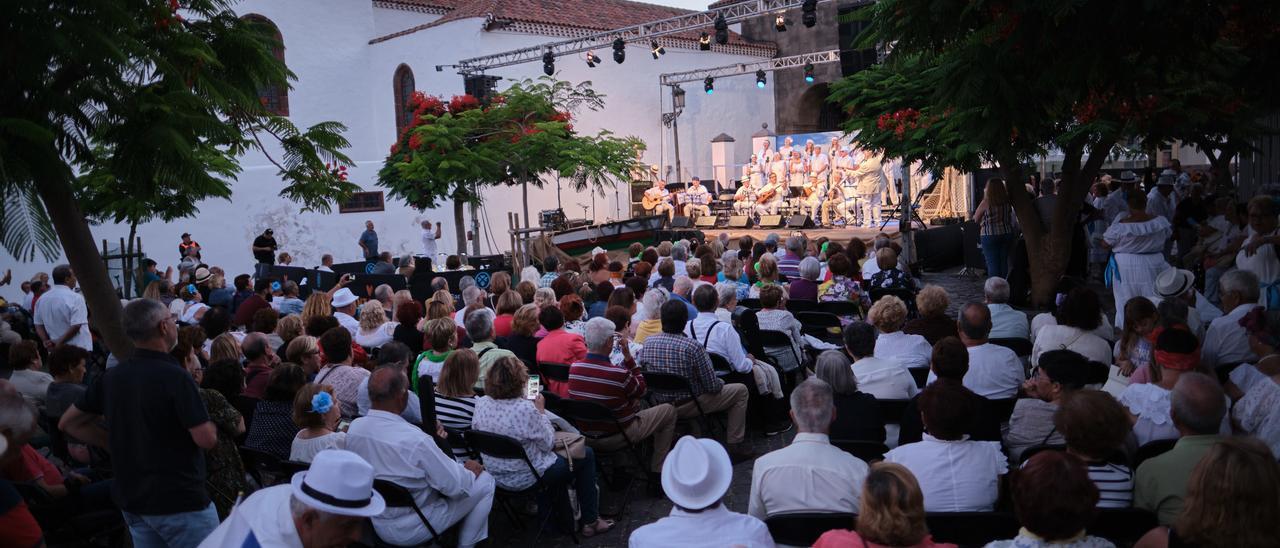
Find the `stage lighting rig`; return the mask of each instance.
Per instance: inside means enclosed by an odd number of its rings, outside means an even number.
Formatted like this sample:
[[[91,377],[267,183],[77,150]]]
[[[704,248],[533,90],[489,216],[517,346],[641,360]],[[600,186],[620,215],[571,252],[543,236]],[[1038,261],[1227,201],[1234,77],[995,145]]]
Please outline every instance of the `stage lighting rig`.
[[[543,72],[548,76],[552,76],[555,71],[555,55],[549,50],[544,53],[542,58],[543,62]]]
[[[815,27],[817,20],[817,16],[816,12],[817,6],[817,0],[804,0],[801,8],[802,10],[802,23],[805,27],[810,28]]]
[[[728,25],[723,13],[719,13],[714,23],[715,36],[715,40],[717,44],[723,45],[727,44],[729,40]]]
[[[812,83],[815,81],[814,72],[814,67],[812,63],[806,63],[803,68],[804,72],[804,80],[808,83]]]
[[[597,64],[599,64],[603,61],[591,51],[587,51],[585,55],[586,63],[589,68],[595,68]]]
[[[614,40],[612,44],[613,54],[613,58],[616,63],[620,64],[624,62],[626,53],[625,54],[626,42],[620,37]]]
[[[706,77],[704,81],[704,89],[705,93],[709,95],[713,94],[714,90],[714,78],[710,77]]]
[[[778,32],[784,32],[787,30],[786,23],[784,15],[780,13],[776,16],[775,21],[775,27]]]
[[[703,51],[709,51],[711,48],[711,38],[709,34],[705,32],[702,32],[699,39],[699,49]]]
[[[665,49],[660,45],[656,39],[651,40],[651,54],[656,61],[660,56],[665,54]]]
[[[767,82],[766,73],[762,70],[756,70],[756,86],[761,89],[765,89]]]

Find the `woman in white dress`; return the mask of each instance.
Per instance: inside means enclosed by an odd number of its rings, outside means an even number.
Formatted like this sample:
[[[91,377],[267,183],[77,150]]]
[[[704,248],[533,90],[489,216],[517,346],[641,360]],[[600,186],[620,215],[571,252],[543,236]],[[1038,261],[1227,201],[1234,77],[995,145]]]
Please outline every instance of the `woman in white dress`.
[[[791,157],[788,167],[789,169],[789,177],[787,181],[787,186],[795,188],[802,187],[806,182],[806,176],[808,171],[807,160],[802,155],[800,151],[793,151]]]
[[[747,167],[748,180],[753,188],[759,188],[763,183],[764,164],[760,161],[758,161],[756,155],[752,155],[751,160]]]
[[[1280,309],[1280,259],[1277,255],[1276,244],[1280,242],[1280,231],[1277,227],[1277,213],[1275,204],[1271,196],[1259,196],[1250,200],[1248,207],[1248,227],[1246,240],[1236,255],[1236,268],[1254,273],[1258,278],[1261,290],[1259,304],[1266,306],[1268,311]]]
[[[1273,452],[1280,455],[1280,356],[1273,355],[1263,359],[1255,366],[1243,365],[1238,369],[1255,368],[1257,378],[1232,408],[1231,414],[1241,431],[1258,438],[1268,444]],[[1233,379],[1238,376],[1233,373]]]
[[[1163,251],[1165,243],[1172,235],[1172,228],[1167,219],[1146,213],[1146,195],[1132,190],[1127,197],[1128,213],[1110,226],[1105,233],[1102,245],[1112,251],[1112,259],[1107,268],[1115,303],[1127,303],[1131,297],[1140,296],[1151,298],[1155,296],[1154,281],[1159,274],[1169,267],[1164,258]],[[1123,307],[1118,307],[1116,315],[1115,327],[1123,328]]]
[[[768,182],[772,183],[774,179],[785,184],[788,177],[788,163],[780,153],[775,153],[768,167],[769,171]]]
[[[1157,337],[1152,368],[1152,382],[1129,384],[1116,399],[1127,408],[1133,423],[1133,433],[1139,447],[1155,440],[1179,438],[1180,434],[1171,418],[1171,392],[1183,374],[1195,370],[1199,364],[1199,351],[1197,338],[1186,329],[1175,328],[1163,330]]]
[[[193,284],[188,284],[181,289],[179,296],[185,304],[177,321],[187,324],[194,324],[199,322],[205,313],[210,307],[202,302],[203,298],[197,287]]]

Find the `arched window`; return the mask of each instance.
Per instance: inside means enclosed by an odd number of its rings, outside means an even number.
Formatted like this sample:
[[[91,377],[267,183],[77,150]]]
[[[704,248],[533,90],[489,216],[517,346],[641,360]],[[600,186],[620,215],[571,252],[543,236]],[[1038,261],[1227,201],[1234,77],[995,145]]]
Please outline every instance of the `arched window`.
[[[411,125],[412,121],[412,111],[410,107],[410,100],[415,90],[415,82],[413,72],[409,66],[402,64],[397,67],[393,77],[393,86],[396,130],[398,134]]]
[[[281,116],[289,116],[288,87],[285,83],[265,85],[259,89],[259,98],[264,107],[271,113]],[[273,54],[280,63],[285,63],[284,46],[281,33],[276,25],[265,17],[255,14],[243,16],[244,20],[269,27],[274,33],[276,43],[272,49]]]

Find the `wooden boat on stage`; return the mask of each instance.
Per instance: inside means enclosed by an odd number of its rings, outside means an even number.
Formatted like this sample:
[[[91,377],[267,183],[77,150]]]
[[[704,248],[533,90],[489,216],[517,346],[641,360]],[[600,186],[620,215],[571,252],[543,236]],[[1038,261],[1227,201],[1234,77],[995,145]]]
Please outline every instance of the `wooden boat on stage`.
[[[661,230],[666,217],[662,215],[655,215],[580,227],[557,232],[551,236],[552,243],[560,250],[572,256],[582,255],[597,247],[607,250],[623,249],[636,242],[646,245],[655,244],[657,231]]]

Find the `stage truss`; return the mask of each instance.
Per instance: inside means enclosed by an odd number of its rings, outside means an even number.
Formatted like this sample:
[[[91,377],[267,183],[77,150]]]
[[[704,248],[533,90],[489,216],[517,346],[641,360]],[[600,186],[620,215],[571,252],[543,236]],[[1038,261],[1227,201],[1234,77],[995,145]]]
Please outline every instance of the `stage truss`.
[[[757,71],[771,72],[784,69],[802,67],[809,64],[814,65],[841,61],[838,49],[819,52],[814,52],[765,60],[751,63],[739,63],[717,67],[673,73],[660,74],[660,85],[674,86],[681,83],[701,81],[708,77],[715,78],[748,74],[753,74]]]

